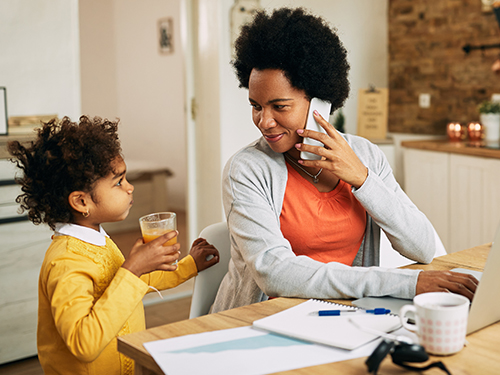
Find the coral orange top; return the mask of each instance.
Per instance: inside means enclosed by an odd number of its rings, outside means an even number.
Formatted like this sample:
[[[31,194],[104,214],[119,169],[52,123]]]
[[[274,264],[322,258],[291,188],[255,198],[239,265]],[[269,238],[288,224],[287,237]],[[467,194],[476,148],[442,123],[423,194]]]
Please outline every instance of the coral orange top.
[[[341,180],[331,192],[320,192],[287,163],[288,179],[280,218],[281,230],[285,238],[290,242],[293,252],[297,255],[304,255],[323,263],[336,262],[348,265],[352,264],[361,245],[365,231],[366,223],[366,211],[352,194],[350,185]]]

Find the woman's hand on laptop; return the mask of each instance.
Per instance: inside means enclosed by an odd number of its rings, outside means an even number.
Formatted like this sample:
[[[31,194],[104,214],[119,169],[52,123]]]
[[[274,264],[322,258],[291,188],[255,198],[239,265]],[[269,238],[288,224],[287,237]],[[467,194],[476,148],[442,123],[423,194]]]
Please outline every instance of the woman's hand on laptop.
[[[475,292],[479,281],[474,276],[457,272],[445,271],[421,271],[417,280],[416,293],[417,295],[422,293],[433,292],[450,292],[463,295],[472,301]]]

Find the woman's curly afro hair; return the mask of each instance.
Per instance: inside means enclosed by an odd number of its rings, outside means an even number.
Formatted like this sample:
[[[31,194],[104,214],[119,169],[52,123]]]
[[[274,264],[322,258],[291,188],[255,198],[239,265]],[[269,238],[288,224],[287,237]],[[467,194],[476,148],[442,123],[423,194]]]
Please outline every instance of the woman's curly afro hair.
[[[112,172],[112,161],[121,156],[121,149],[117,134],[118,122],[113,122],[96,117],[92,119],[86,116],[81,116],[79,123],[72,122],[67,116],[60,121],[54,119],[42,125],[38,132],[37,138],[25,147],[17,141],[10,142],[8,146],[9,152],[16,158],[11,160],[16,163],[23,173],[16,181],[21,184],[23,193],[15,199],[21,206],[22,211],[28,210],[28,217],[34,224],[47,223],[53,230],[57,222],[68,223],[73,221],[73,213],[68,201],[69,194],[74,191],[81,191],[92,193],[93,185],[97,180],[106,176]]]
[[[347,53],[335,32],[323,19],[309,14],[303,8],[279,8],[269,15],[264,11],[257,12],[252,22],[242,27],[241,33],[235,43],[235,58],[232,63],[235,69],[241,87],[248,88],[250,74],[253,69],[261,70],[266,69],[278,69],[283,71],[293,87],[304,90],[309,99],[315,97],[332,102],[332,112],[342,106],[349,93],[349,84],[348,77],[349,65],[346,58]]]

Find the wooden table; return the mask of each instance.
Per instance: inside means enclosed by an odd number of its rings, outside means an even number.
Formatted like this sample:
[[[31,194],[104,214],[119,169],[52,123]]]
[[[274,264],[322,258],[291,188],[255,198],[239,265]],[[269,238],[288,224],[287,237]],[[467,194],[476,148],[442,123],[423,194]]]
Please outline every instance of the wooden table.
[[[184,335],[251,325],[254,320],[262,318],[298,304],[304,301],[303,299],[285,298],[277,298],[271,300],[193,319],[178,322],[157,327],[118,338],[118,350],[136,361],[136,374],[140,375],[149,374],[162,374],[161,370],[142,344],[146,342],[175,337]],[[445,364],[453,375],[478,374],[500,374],[500,322],[467,336],[468,345],[455,355],[442,357],[432,356],[431,361],[441,360]],[[402,268],[432,270],[447,270],[455,268],[465,268],[482,271],[488,255],[491,244],[487,244],[436,258],[429,265],[417,264],[410,265]],[[351,360],[304,368],[280,373],[281,374],[367,374],[367,369],[365,363],[366,358],[359,358]],[[382,363],[378,371],[378,375],[413,373],[393,364],[388,356]],[[432,369],[425,372],[425,374],[445,374],[440,370]],[[348,300],[334,300],[339,303],[350,304]]]

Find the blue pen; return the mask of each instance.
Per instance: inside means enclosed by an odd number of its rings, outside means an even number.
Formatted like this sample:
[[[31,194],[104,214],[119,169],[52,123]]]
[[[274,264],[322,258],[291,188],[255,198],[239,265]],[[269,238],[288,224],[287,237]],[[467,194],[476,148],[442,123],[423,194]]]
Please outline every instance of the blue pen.
[[[391,310],[383,308],[376,308],[372,310],[322,310],[318,311],[318,315],[321,316],[335,316],[348,315],[354,313],[365,313],[377,315],[382,315],[390,313]]]

